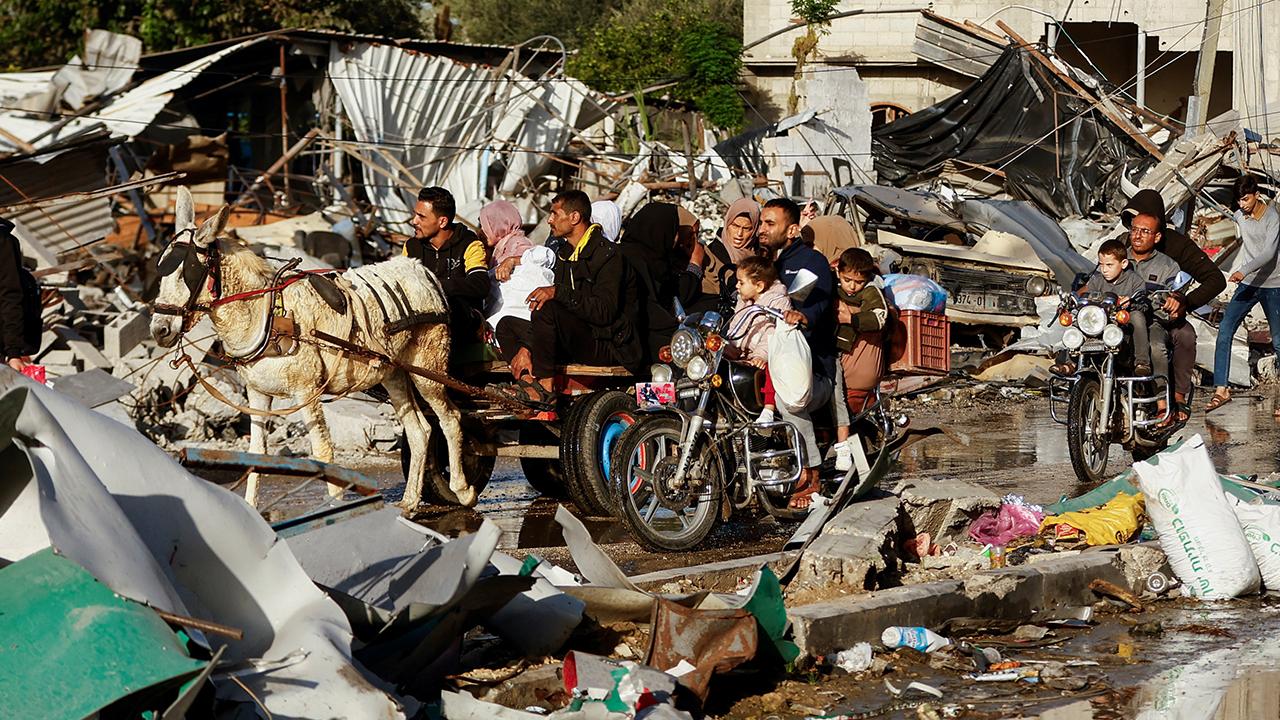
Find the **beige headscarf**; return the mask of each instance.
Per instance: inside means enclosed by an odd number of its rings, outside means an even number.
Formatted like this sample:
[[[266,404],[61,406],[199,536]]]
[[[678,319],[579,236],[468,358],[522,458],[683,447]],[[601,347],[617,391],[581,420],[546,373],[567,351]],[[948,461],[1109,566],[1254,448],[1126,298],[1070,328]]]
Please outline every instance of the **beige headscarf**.
[[[733,264],[740,262],[743,258],[758,254],[758,241],[755,236],[759,224],[760,206],[754,199],[748,197],[736,200],[729,207],[724,216],[724,222],[721,234],[721,240],[726,249]],[[752,226],[752,237],[748,245],[743,248],[736,248],[728,237],[730,223],[739,216],[747,216]]]

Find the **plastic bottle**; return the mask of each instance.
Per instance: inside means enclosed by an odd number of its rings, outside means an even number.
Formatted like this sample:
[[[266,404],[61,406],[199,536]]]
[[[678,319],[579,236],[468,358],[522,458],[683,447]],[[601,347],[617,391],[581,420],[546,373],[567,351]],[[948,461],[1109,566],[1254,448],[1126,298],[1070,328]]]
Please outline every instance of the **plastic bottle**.
[[[884,629],[881,638],[882,643],[888,648],[903,647],[909,647],[925,653],[929,653],[951,644],[950,640],[936,634],[924,627],[904,627],[892,626]]]

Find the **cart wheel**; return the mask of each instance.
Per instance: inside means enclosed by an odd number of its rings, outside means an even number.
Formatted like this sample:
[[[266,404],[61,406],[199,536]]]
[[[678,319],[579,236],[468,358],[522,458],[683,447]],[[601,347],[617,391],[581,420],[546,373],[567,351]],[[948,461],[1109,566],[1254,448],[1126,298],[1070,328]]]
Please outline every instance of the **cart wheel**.
[[[601,516],[614,516],[616,503],[609,488],[611,453],[622,433],[637,421],[637,405],[633,396],[617,389],[591,394],[581,402],[574,422],[567,425],[563,437],[562,456],[568,459],[569,471],[582,496],[579,507],[590,514]]]
[[[449,486],[449,477],[447,445],[439,428],[433,428],[428,447],[428,455],[422,491],[423,502],[431,504],[454,505],[460,504]],[[478,497],[490,481],[496,461],[495,456],[478,454],[475,447],[472,430],[464,426],[462,454],[463,469],[469,483],[475,490]],[[408,444],[403,435],[399,443],[402,472],[402,476],[407,479],[410,459]]]
[[[559,459],[521,457],[520,462],[521,468],[529,485],[542,496],[560,499],[567,498],[565,471]],[[521,445],[558,445],[559,441],[543,423],[529,422],[520,428],[519,441]]]

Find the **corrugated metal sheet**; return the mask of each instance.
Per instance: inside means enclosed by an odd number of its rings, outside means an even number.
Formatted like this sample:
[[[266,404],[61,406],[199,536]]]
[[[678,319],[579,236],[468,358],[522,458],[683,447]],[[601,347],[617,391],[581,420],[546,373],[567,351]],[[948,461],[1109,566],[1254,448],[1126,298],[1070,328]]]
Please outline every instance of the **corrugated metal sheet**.
[[[497,75],[495,70],[382,45],[361,43],[344,52],[337,43],[332,43],[328,72],[359,141],[370,144],[360,151],[368,160],[365,169],[366,190],[386,221],[407,232],[413,193],[423,184],[447,187],[455,196],[461,217],[474,221],[480,205],[490,195],[485,185],[496,185],[498,193],[511,194],[550,162],[544,154],[564,150],[590,91],[579,81],[563,77],[540,83],[513,72]],[[488,179],[489,167],[505,167],[499,183]]]
[[[913,52],[922,59],[970,77],[980,77],[1000,57],[1008,41],[970,23],[960,23],[928,11],[923,11],[917,25]]]
[[[172,98],[174,92],[191,82],[202,72],[224,57],[251,45],[267,40],[270,36],[258,36],[230,46],[184,65],[174,70],[146,80],[132,90],[122,94],[101,110],[76,119],[35,143],[36,148],[49,147],[64,139],[86,132],[96,125],[104,125],[114,134],[123,138],[131,138],[146,129]],[[30,141],[53,127],[55,122],[22,117],[11,112],[0,115],[0,127],[18,137]],[[0,151],[17,152],[17,148],[0,137]]]
[[[106,188],[107,144],[98,142],[23,160],[0,163],[0,206],[67,193]],[[17,226],[17,232],[35,254],[42,265],[57,263],[58,256],[86,243],[102,238],[112,230],[113,224],[109,198],[100,198],[34,209],[9,217]]]

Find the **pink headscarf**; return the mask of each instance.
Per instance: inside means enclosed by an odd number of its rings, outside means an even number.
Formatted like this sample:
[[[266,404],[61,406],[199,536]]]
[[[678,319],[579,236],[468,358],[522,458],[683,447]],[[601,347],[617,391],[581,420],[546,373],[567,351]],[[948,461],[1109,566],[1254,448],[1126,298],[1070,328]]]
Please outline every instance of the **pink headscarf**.
[[[487,243],[492,249],[492,265],[497,265],[512,257],[520,257],[532,244],[524,234],[521,215],[516,207],[508,201],[498,200],[483,207],[479,214],[479,222]]]

